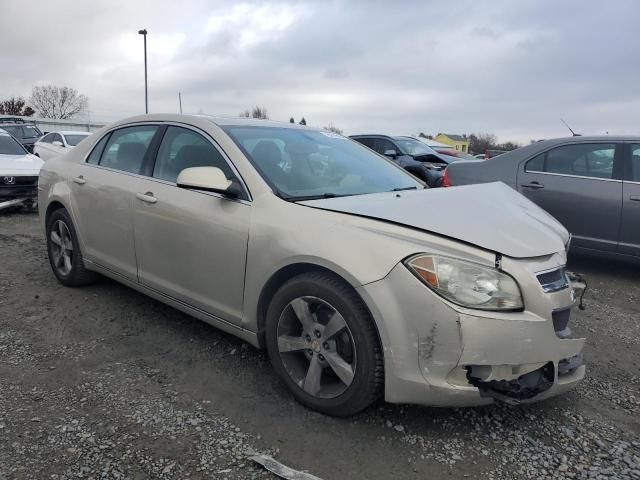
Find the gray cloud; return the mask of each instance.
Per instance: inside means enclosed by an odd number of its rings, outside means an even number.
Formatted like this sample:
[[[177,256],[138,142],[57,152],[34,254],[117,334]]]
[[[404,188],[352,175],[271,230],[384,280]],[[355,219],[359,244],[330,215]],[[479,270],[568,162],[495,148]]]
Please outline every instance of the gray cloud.
[[[142,27],[149,29],[150,111],[177,111],[177,91],[182,91],[185,111],[232,115],[255,104],[266,105],[273,119],[305,118],[317,126],[332,123],[351,133],[366,131],[397,133],[428,132],[494,132],[502,139],[520,140],[565,135],[561,116],[582,133],[636,132],[640,77],[640,7],[634,0],[561,2],[526,0],[515,2],[440,1],[368,2],[363,1],[253,2],[238,3],[198,1],[90,2],[52,1],[34,8],[27,16],[21,3],[1,0],[0,33],[4,47],[0,52],[0,96],[27,95],[35,83],[69,84],[89,96],[93,118],[112,120],[143,111],[142,38],[135,32]]]

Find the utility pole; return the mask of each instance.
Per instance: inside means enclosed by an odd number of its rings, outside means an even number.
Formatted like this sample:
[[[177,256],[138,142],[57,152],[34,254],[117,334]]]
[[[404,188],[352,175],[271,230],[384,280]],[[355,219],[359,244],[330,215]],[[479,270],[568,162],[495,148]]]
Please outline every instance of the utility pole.
[[[180,113],[181,114],[183,113],[182,108],[181,92],[178,92],[179,103]]]
[[[147,40],[146,42],[147,31],[146,29],[142,29],[137,32],[143,36],[144,40],[144,61],[145,83],[145,113],[149,114],[148,113],[148,90],[147,67]]]

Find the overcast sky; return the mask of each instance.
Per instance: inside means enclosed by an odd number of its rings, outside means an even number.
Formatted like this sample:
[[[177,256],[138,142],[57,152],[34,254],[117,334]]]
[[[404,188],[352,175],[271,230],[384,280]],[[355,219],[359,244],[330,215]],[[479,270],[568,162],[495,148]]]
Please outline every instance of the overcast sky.
[[[248,2],[111,0],[26,2],[0,0],[0,97],[29,95],[32,85],[49,83],[74,87],[89,97],[92,119],[113,120],[144,111],[143,40],[136,30],[148,28],[150,112],[175,112],[178,108],[177,92],[182,91],[184,112],[231,115],[257,104],[267,107],[271,119],[286,121],[304,116],[310,125],[334,124],[349,133],[388,133],[395,134],[492,132],[502,140],[520,141],[566,135],[560,117],[581,133],[640,133],[640,2],[634,0],[530,1],[317,1]]]

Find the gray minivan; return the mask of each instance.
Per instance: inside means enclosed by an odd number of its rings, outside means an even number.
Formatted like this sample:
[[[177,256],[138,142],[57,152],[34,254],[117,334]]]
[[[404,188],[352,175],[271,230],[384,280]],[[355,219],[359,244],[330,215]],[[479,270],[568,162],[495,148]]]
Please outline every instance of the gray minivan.
[[[541,141],[504,154],[484,162],[457,162],[450,165],[445,174],[443,186],[454,186],[499,181],[506,183],[536,203],[560,221],[572,234],[572,247],[588,252],[595,252],[627,258],[640,257],[640,136],[577,136]]]

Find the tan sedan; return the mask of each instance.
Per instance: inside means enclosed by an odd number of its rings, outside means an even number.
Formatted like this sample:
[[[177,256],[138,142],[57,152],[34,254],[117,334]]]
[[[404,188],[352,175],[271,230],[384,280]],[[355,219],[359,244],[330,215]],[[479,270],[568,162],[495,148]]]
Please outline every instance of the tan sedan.
[[[301,403],[331,415],[350,415],[364,408],[384,393],[386,401],[448,406],[477,405],[499,400],[515,403],[543,399],[571,389],[585,374],[580,355],[585,340],[573,338],[568,325],[574,294],[564,269],[569,234],[557,221],[503,183],[430,190],[412,176],[366,147],[339,135],[310,128],[264,121],[175,115],[146,115],[121,121],[98,131],[66,155],[47,161],[40,174],[39,205],[52,270],[61,283],[75,287],[91,281],[98,272],[266,349],[276,371]]]

